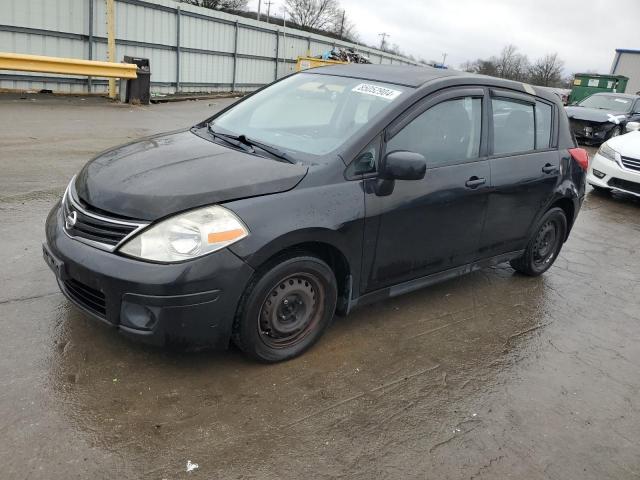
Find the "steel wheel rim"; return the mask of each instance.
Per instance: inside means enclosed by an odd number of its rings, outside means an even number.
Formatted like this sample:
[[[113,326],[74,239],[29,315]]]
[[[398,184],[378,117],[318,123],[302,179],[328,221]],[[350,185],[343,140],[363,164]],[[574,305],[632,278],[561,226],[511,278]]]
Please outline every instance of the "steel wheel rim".
[[[269,347],[279,349],[293,346],[301,342],[316,326],[323,317],[325,292],[324,286],[315,275],[300,272],[286,277],[273,286],[263,302],[258,315],[258,332],[263,343]]]
[[[533,260],[535,265],[539,267],[548,264],[554,257],[556,253],[559,236],[559,227],[557,222],[553,220],[549,220],[539,228],[534,244],[533,253]]]

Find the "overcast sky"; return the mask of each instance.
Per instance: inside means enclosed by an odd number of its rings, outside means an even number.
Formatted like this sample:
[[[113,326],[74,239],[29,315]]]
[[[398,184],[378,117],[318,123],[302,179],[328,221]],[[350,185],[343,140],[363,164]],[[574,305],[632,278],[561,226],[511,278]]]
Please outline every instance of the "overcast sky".
[[[356,26],[362,40],[369,44],[379,44],[379,32],[390,33],[389,42],[398,44],[401,50],[427,60],[441,61],[443,53],[447,53],[446,63],[456,68],[465,61],[497,55],[505,44],[513,43],[532,60],[547,53],[557,52],[565,64],[565,73],[570,74],[578,71],[595,70],[601,73],[609,73],[616,48],[640,49],[640,0],[534,0],[530,1],[512,0],[339,0]],[[281,16],[284,0],[273,0],[272,11]],[[258,0],[249,0],[250,9],[257,10]],[[263,2],[263,13],[267,9]]]

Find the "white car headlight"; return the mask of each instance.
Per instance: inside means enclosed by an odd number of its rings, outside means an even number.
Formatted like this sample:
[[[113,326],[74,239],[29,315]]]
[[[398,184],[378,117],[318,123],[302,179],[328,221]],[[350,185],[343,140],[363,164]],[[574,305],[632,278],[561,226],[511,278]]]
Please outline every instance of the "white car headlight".
[[[617,152],[606,143],[603,143],[600,147],[598,151],[598,154],[603,157],[610,160],[615,162],[617,161],[616,156]]]
[[[147,228],[128,241],[118,250],[122,253],[140,259],[163,262],[177,262],[194,258],[214,252],[245,238],[249,233],[248,229],[235,214],[223,207],[215,205],[194,210],[171,217]]]

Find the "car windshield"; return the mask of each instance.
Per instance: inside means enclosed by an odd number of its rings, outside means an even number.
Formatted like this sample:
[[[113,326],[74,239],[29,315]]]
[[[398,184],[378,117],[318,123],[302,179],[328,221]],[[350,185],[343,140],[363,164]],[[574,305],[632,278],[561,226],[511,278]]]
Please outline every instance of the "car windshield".
[[[216,118],[211,125],[212,130],[235,135],[241,135],[282,149],[314,155],[323,155],[333,151],[401,98],[407,95],[407,87],[366,80],[335,76],[303,73],[291,76],[255,94]]]
[[[599,109],[623,112],[629,111],[631,108],[632,100],[628,98],[612,95],[592,95],[579,103],[579,106]]]

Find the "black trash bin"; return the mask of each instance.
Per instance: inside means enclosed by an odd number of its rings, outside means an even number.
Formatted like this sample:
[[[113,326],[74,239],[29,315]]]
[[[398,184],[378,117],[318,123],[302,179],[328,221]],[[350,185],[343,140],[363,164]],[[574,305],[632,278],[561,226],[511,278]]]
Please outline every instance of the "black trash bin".
[[[150,102],[150,68],[149,59],[129,56],[124,56],[124,63],[132,63],[137,65],[137,79],[132,79],[126,81],[126,103],[138,103],[148,105]]]

